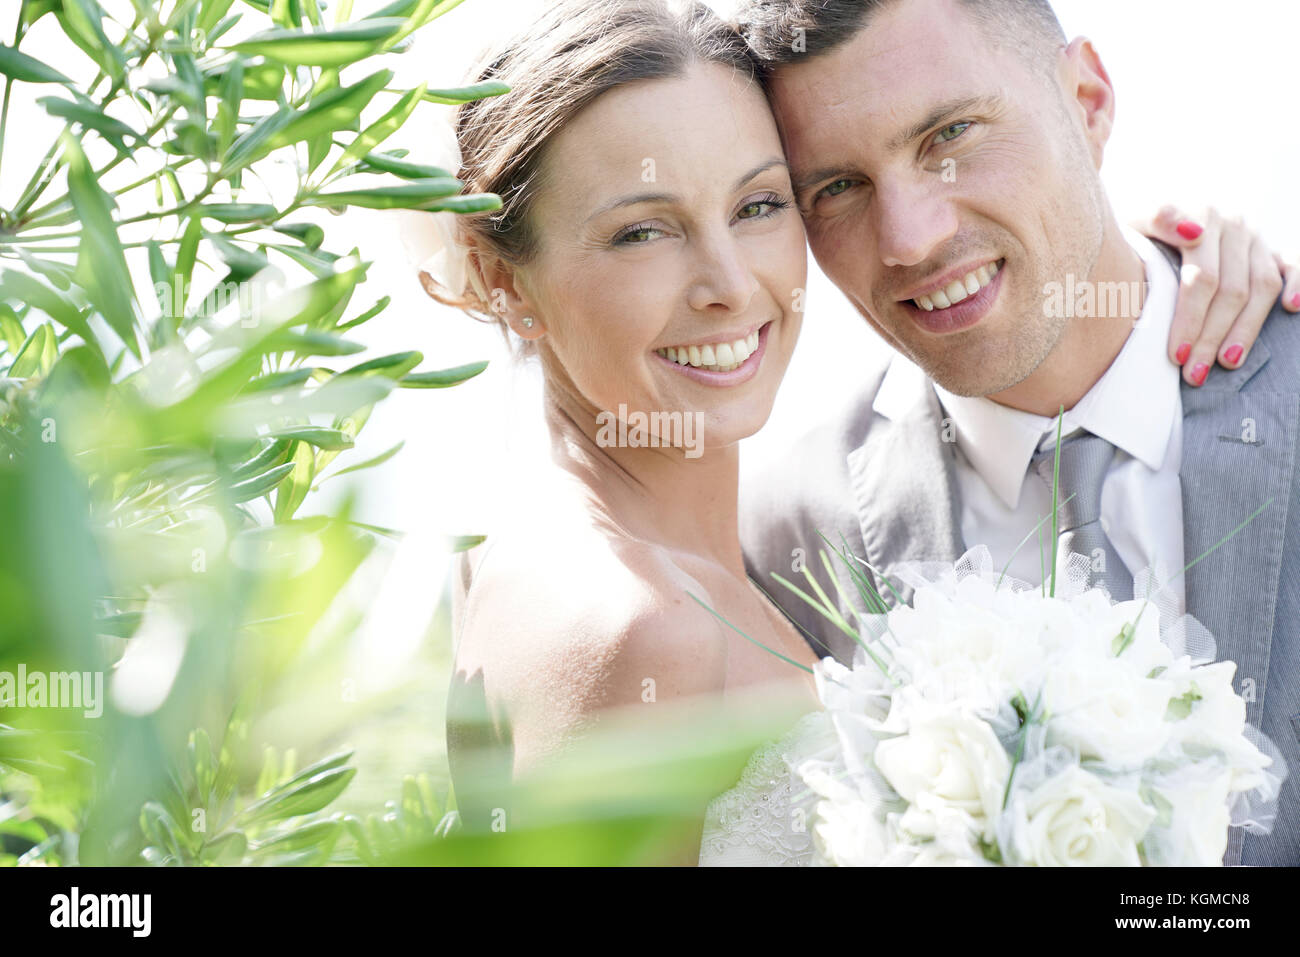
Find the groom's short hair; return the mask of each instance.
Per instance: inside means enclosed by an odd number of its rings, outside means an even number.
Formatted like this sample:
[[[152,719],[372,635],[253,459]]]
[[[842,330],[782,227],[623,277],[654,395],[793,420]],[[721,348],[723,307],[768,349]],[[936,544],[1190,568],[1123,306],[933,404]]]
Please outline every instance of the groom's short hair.
[[[908,0],[745,0],[738,13],[739,26],[753,52],[765,70],[825,55],[853,37],[882,8]],[[1055,53],[1067,38],[1049,0],[957,0],[977,24],[999,45],[1012,45],[1033,68],[1049,72],[1056,67]]]

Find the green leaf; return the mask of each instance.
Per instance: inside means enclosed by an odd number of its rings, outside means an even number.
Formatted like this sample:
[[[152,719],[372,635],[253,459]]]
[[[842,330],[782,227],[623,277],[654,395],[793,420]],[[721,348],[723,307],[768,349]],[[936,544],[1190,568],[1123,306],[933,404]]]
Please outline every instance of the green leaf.
[[[93,169],[77,141],[65,132],[63,139],[64,156],[67,164],[69,192],[83,226],[77,260],[77,278],[107,323],[114,329],[137,358],[141,355],[135,327],[137,309],[133,285],[111,211],[111,200],[100,186]]]
[[[509,93],[510,87],[499,81],[486,81],[463,87],[443,89],[429,89],[424,92],[424,99],[434,103],[454,105]]]
[[[268,470],[282,464],[292,444],[292,440],[285,438],[280,438],[269,443],[252,458],[235,468],[231,476],[233,482],[241,482],[253,476],[262,474]]]
[[[456,385],[480,374],[488,365],[487,361],[478,362],[442,370],[407,375],[398,382],[400,386],[406,388],[444,388]]]
[[[265,351],[294,352],[300,356],[335,356],[353,354],[363,351],[366,346],[329,333],[314,331],[280,333],[268,342]]]
[[[281,523],[290,519],[304,500],[311,486],[315,470],[315,456],[310,445],[304,442],[296,442],[291,464],[291,468],[282,481],[277,491],[273,513],[276,523]]]
[[[234,0],[204,0],[200,13],[196,22],[196,28],[204,34],[210,34],[215,26],[222,20],[233,4]]]
[[[269,797],[249,806],[240,814],[240,819],[253,823],[282,820],[319,811],[326,807],[340,795],[355,775],[356,768],[345,767],[325,770],[295,787],[275,792]]]
[[[43,62],[25,54],[12,47],[0,45],[0,72],[17,80],[34,83],[52,83],[71,84],[72,80]]]
[[[326,192],[307,197],[304,201],[305,205],[326,206],[353,206],[377,209],[412,208],[420,209],[459,193],[462,187],[461,181],[453,179],[436,178],[412,181],[398,185],[357,190]]]
[[[422,206],[423,210],[431,212],[451,212],[459,214],[470,214],[500,209],[502,205],[500,197],[494,194],[471,194],[460,196],[456,196]]]
[[[343,168],[359,160],[400,128],[408,119],[418,104],[426,85],[422,85],[403,94],[389,111],[353,139],[332,169],[336,170]]]
[[[26,335],[18,316],[8,303],[0,303],[0,336],[4,341],[10,352],[16,355],[26,340]]]
[[[202,235],[201,219],[193,215],[188,221],[178,250],[173,285],[178,292],[174,294],[174,310],[171,318],[178,318],[184,315],[197,254],[198,245]]]
[[[293,236],[301,241],[310,250],[317,250],[324,241],[324,231],[319,225],[307,223],[293,224],[276,223],[272,228],[286,235]]]
[[[417,351],[408,351],[389,355],[367,361],[344,371],[339,375],[354,375],[372,373],[378,373],[392,378],[399,379],[406,374],[423,360],[423,354]]]
[[[437,167],[405,161],[388,152],[378,152],[365,155],[358,166],[358,172],[370,172],[374,171],[391,173],[405,179],[453,178],[453,174]]]
[[[139,134],[126,124],[101,112],[96,108],[81,103],[73,102],[54,96],[39,97],[37,101],[50,114],[57,117],[79,123],[102,134],[107,141],[120,151],[125,152],[130,151],[125,141],[128,137],[137,141],[141,141]]]
[[[319,448],[329,450],[337,450],[350,448],[354,446],[353,438],[340,430],[314,426],[293,426],[275,430],[272,434],[279,438],[295,439]]]
[[[231,501],[237,503],[254,499],[270,493],[297,467],[295,463],[290,462],[272,468],[265,472],[232,485],[229,490]]]
[[[278,212],[274,205],[263,203],[215,203],[200,206],[197,211],[198,215],[214,219],[222,223],[231,224],[268,221],[274,219]]]
[[[376,51],[385,40],[396,35],[406,23],[401,18],[377,18],[320,30],[278,29],[261,32],[229,48],[250,55],[259,55],[290,65],[298,66],[341,67],[356,62]]]
[[[1202,700],[1202,696],[1193,685],[1193,688],[1181,696],[1169,701],[1164,719],[1170,721],[1186,719],[1190,714],[1196,701]]]
[[[339,331],[350,329],[364,323],[380,313],[391,303],[391,296],[384,296],[379,299],[367,310],[345,323],[340,324],[337,328]]]
[[[216,115],[213,126],[217,139],[217,153],[223,157],[233,143],[236,131],[239,109],[243,94],[243,80],[244,68],[242,58],[237,58],[222,77]]]
[[[375,467],[387,461],[397,454],[404,447],[405,443],[403,439],[389,449],[370,459],[344,468],[331,474],[327,479],[336,478],[345,474]]]
[[[355,85],[329,90],[311,102],[305,110],[296,114],[268,137],[260,155],[275,149],[324,134],[347,128],[356,123],[364,107],[392,78],[392,70],[380,70]]]
[[[103,9],[96,0],[63,0],[62,10],[56,14],[67,36],[71,39],[108,75],[116,81],[121,80],[125,73],[125,58],[122,50],[108,39],[102,29]]]
[[[45,313],[57,322],[89,341],[92,335],[82,313],[75,304],[31,275],[10,269],[0,275],[0,282],[5,296],[30,305]]]
[[[44,373],[43,366],[47,340],[51,332],[49,325],[44,323],[36,328],[20,347],[7,373],[10,378],[22,379]]]
[[[1112,641],[1111,650],[1113,656],[1117,657],[1131,644],[1135,637],[1136,632],[1134,623],[1125,623],[1121,630]]]

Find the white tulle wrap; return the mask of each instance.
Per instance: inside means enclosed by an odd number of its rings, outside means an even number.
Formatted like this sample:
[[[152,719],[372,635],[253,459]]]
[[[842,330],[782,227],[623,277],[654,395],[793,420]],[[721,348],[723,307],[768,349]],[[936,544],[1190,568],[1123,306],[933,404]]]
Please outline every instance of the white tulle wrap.
[[[426,277],[457,298],[471,290],[484,305],[490,301],[479,272],[471,267],[468,246],[462,241],[458,214],[449,212],[428,212],[416,210],[399,210],[392,213],[397,219],[398,235],[410,263],[422,277]],[[460,171],[462,159],[451,124],[441,124],[435,130],[437,145],[429,162],[456,175]]]
[[[1178,614],[1178,597],[1158,589],[1150,573],[1137,576],[1134,593],[1144,599],[1114,604],[1104,591],[1086,589],[1087,557],[1070,555],[1051,599],[1037,586],[1002,578],[982,545],[954,564],[913,563],[891,569],[892,578],[916,589],[911,606],[860,620],[860,631],[888,674],[860,647],[850,669],[827,657],[815,669],[818,689],[839,746],[793,758],[789,766],[815,797],[810,825],[814,865],[1004,864],[1009,865],[1215,865],[1221,863],[1231,826],[1267,833],[1286,768],[1274,744],[1246,721],[1246,705],[1233,689],[1234,662],[1215,662],[1215,640],[1194,618]]]

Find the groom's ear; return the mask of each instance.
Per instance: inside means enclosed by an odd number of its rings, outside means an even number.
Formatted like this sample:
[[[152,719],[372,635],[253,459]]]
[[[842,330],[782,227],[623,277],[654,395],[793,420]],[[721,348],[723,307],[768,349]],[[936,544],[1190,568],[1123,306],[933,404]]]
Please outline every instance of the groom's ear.
[[[469,253],[469,269],[477,273],[482,282],[490,312],[505,321],[511,330],[524,339],[536,339],[545,333],[545,326],[538,315],[534,298],[526,291],[526,284],[519,269],[506,261],[496,252],[476,243]]]
[[[1062,58],[1062,84],[1065,97],[1078,110],[1083,122],[1083,132],[1089,145],[1095,167],[1100,169],[1105,149],[1113,128],[1115,112],[1115,93],[1113,85],[1099,55],[1090,40],[1084,37],[1074,39],[1065,49]]]

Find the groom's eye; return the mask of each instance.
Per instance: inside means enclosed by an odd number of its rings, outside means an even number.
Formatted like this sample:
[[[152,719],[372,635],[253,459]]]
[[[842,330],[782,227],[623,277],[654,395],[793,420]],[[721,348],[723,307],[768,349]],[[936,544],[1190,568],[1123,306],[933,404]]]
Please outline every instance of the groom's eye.
[[[965,133],[968,128],[972,125],[970,122],[961,122],[949,126],[939,131],[935,135],[935,140],[944,143],[953,141]]]
[[[846,191],[852,184],[850,180],[846,179],[839,179],[829,184],[821,191],[821,195],[831,197],[839,195]]]

